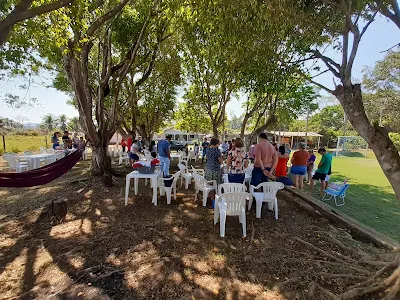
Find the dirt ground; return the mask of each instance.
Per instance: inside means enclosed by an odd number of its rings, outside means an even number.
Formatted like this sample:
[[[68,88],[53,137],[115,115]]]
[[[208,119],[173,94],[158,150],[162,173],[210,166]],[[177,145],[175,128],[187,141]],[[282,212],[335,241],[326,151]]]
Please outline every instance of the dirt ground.
[[[242,239],[241,228],[237,217],[228,217],[225,238],[219,237],[219,224],[213,226],[213,210],[202,207],[200,201],[194,202],[193,183],[189,189],[179,188],[177,199],[167,206],[165,197],[159,197],[158,206],[151,204],[151,188],[141,180],[138,196],[134,196],[132,185],[128,205],[124,205],[125,178],[116,178],[113,188],[106,188],[90,176],[89,161],[79,163],[67,174],[45,186],[19,189],[0,189],[0,299],[226,299],[333,299],[353,285],[365,280],[382,265],[382,261],[390,261],[392,253],[355,239],[345,230],[317,214],[305,210],[290,201],[279,197],[279,219],[275,220],[273,213],[264,205],[261,219],[255,219],[255,207],[247,213],[247,237]],[[52,215],[50,202],[59,199],[68,199],[68,212],[65,222],[61,223]],[[366,299],[380,299],[380,295],[369,295]],[[129,168],[114,166],[128,173]],[[171,168],[173,173],[177,170],[175,162]]]

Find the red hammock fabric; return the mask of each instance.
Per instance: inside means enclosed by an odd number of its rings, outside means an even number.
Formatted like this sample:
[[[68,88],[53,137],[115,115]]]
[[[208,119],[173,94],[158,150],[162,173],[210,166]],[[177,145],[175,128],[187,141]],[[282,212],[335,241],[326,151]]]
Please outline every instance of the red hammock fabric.
[[[68,156],[46,166],[34,170],[18,173],[0,173],[0,187],[29,187],[46,184],[61,176],[71,169],[79,160],[82,156],[82,150],[76,150]]]

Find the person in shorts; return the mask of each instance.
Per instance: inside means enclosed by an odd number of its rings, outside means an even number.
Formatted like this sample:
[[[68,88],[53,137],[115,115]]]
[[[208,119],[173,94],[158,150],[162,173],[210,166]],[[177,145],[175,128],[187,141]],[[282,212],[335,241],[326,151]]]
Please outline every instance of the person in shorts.
[[[318,153],[322,155],[321,160],[318,165],[318,168],[312,178],[310,182],[310,186],[309,191],[310,195],[312,192],[312,190],[315,184],[315,180],[320,180],[321,182],[321,196],[323,196],[325,188],[325,183],[326,177],[330,170],[331,170],[332,162],[332,156],[329,152],[328,154],[325,148],[319,148]]]
[[[316,157],[313,150],[311,149],[307,152],[309,152],[309,157],[307,163],[307,170],[308,176],[307,181],[310,182],[312,176],[312,172],[314,168],[314,164],[316,159]]]
[[[303,189],[304,181],[304,177],[307,172],[307,161],[309,157],[309,155],[307,151],[306,152],[306,147],[305,143],[299,143],[298,146],[298,151],[294,152],[292,157],[291,160],[292,166],[290,172],[290,173],[294,175],[294,185],[295,187],[300,189],[301,190]]]
[[[276,151],[274,147],[268,140],[266,133],[262,132],[259,136],[259,143],[255,147],[255,158],[254,167],[252,173],[251,185],[256,186],[263,182],[268,182],[268,178],[272,175],[276,168],[278,161],[278,157]]]
[[[131,160],[131,164],[133,164],[135,162],[139,161],[139,153],[138,146],[136,142],[137,141],[133,141],[132,145],[131,143],[130,153],[129,155]]]

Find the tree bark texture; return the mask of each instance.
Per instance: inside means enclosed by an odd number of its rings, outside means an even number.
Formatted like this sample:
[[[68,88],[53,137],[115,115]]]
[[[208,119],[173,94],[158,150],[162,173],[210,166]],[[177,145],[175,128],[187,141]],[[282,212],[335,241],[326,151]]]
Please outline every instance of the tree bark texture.
[[[371,125],[366,115],[362,100],[361,85],[356,83],[355,85],[337,86],[333,93],[340,102],[351,124],[360,135],[369,145],[373,151],[383,171],[387,177],[398,199],[400,200],[400,156],[398,151],[392,141],[388,136],[388,132],[385,128],[378,125]]]

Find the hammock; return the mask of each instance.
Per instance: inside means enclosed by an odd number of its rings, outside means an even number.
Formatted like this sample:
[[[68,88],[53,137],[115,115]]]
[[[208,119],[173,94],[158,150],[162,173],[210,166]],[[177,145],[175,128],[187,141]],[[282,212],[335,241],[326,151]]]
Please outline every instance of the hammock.
[[[71,169],[78,162],[82,155],[82,150],[77,150],[72,153],[64,158],[60,159],[55,162],[43,167],[33,170],[20,173],[0,173],[0,187],[29,187],[46,184],[61,176]]]

